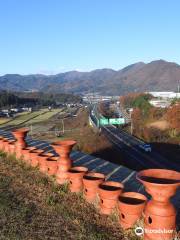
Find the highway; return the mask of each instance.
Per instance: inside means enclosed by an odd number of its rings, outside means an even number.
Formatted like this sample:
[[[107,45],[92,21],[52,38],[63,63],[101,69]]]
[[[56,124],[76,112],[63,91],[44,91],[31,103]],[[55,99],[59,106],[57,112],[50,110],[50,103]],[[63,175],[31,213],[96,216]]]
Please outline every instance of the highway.
[[[112,144],[113,144],[115,148],[119,154],[123,155],[124,162],[126,166],[137,171],[142,170],[140,169],[156,168],[160,168],[169,169],[173,170],[180,171],[180,164],[178,164],[164,157],[152,148],[152,152],[146,152],[138,147],[139,144],[142,144],[142,141],[141,141],[135,137],[124,131],[115,127],[115,126],[111,125],[107,125],[105,126],[101,126],[101,130]],[[97,118],[99,118],[103,116],[98,112],[96,104],[93,109],[94,114],[92,116],[92,111],[90,111],[90,115],[91,119],[95,122],[96,126]]]
[[[136,170],[151,168],[161,168],[170,169],[178,171],[180,171],[180,164],[174,163],[167,159],[154,150],[152,148],[152,152],[147,152],[147,153],[138,147],[138,145],[142,142],[133,136],[122,130],[118,129],[114,126],[113,125],[109,125],[107,126],[103,126],[101,127],[102,131],[113,145],[125,156],[125,163],[127,166]]]

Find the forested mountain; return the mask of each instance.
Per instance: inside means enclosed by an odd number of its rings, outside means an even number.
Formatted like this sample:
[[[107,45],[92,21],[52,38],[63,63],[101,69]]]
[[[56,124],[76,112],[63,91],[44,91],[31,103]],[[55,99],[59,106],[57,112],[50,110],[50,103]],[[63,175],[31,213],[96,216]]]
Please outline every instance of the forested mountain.
[[[41,74],[28,75],[8,74],[0,77],[0,89],[3,89],[15,91],[27,91],[31,90],[47,92],[66,93],[86,93],[96,91],[100,92],[101,94],[118,95],[124,94],[128,92],[159,91],[176,91],[177,89],[178,82],[180,79],[180,65],[162,60],[158,60],[146,64],[142,62],[136,63],[128,66],[118,71],[110,69],[98,69],[93,71],[87,72],[83,72],[73,71],[62,73],[55,75],[39,75]]]

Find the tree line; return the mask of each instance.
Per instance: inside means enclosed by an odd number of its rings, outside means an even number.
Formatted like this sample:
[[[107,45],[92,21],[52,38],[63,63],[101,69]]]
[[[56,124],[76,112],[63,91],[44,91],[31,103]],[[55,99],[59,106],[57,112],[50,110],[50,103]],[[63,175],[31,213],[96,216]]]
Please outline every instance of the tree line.
[[[30,106],[33,105],[43,105],[41,106],[57,105],[63,103],[80,103],[82,100],[82,98],[78,96],[71,94],[63,94],[65,93],[59,94],[54,94],[38,92],[31,93],[23,92],[13,92],[15,93],[4,91],[0,91],[0,108],[13,106],[24,105]]]
[[[146,141],[165,142],[171,138],[180,138],[180,99],[176,99],[172,100],[171,105],[167,108],[160,108],[152,106],[148,101],[153,97],[149,94],[141,93],[131,93],[127,95],[120,98],[121,104],[126,108],[133,108],[133,111],[131,115],[133,127],[133,134],[138,137],[143,139]],[[158,121],[162,121],[162,120],[167,122],[169,126],[168,128],[163,130],[153,127],[149,127],[150,123]]]

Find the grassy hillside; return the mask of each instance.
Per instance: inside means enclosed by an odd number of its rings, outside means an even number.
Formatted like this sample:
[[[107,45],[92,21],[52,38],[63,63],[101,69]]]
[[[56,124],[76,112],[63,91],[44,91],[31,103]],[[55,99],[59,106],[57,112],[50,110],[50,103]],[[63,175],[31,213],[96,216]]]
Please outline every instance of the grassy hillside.
[[[110,217],[100,216],[99,214],[93,205],[88,204],[83,200],[82,195],[78,195],[70,193],[66,185],[61,187],[56,185],[53,180],[48,178],[41,174],[35,169],[33,169],[24,165],[13,158],[7,158],[1,154],[0,159],[1,168],[0,169],[0,240],[31,240],[41,239],[66,240],[113,240],[138,239],[133,235],[133,231],[123,232],[119,225],[115,216]]]

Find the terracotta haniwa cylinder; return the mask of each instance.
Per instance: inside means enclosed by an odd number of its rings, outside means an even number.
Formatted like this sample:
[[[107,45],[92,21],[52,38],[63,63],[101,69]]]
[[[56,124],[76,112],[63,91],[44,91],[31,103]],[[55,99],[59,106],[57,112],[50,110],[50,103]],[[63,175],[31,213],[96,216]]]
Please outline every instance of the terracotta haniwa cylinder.
[[[65,140],[63,141],[54,142],[52,145],[52,146],[57,153],[58,153],[60,157],[58,161],[58,168],[56,176],[57,183],[59,184],[63,184],[67,182],[69,177],[68,172],[69,170],[72,166],[72,161],[69,156],[71,151],[73,147],[76,143],[76,141],[72,140]]]
[[[29,129],[27,128],[20,128],[22,129],[17,129],[12,131],[12,133],[17,141],[16,142],[16,156],[19,158],[21,158],[22,154],[22,149],[26,147],[27,145],[25,141],[25,136],[26,138],[28,131],[29,133]]]
[[[142,215],[147,199],[145,195],[135,192],[125,192],[124,194],[123,192],[119,198],[118,206],[119,208],[119,216],[120,224],[123,229],[127,229],[133,227],[133,226]]]
[[[70,169],[68,173],[69,175],[69,188],[71,192],[75,192],[77,193],[82,191],[83,189],[83,183],[82,179],[84,175],[88,172],[88,168],[81,166],[77,166],[79,167],[74,167]]]
[[[4,150],[3,149],[3,141],[4,137],[2,136],[0,136],[0,151]]]
[[[48,173],[48,170],[47,161],[49,158],[54,156],[54,154],[49,152],[47,153],[45,153],[39,154],[38,158],[39,164],[39,168],[42,173]]]
[[[49,157],[51,158],[47,158],[46,162],[47,170],[48,175],[53,176],[51,175],[56,175],[58,166],[57,161],[59,158],[60,157]]]
[[[6,152],[9,156],[11,154],[10,151],[10,144],[13,142],[11,141],[16,142],[14,140],[10,139],[8,139],[8,141],[6,149]]]
[[[27,148],[23,148],[21,152],[22,152],[22,157],[25,162],[29,164],[31,164],[31,151],[38,149],[35,147],[25,147]]]
[[[31,151],[30,150],[30,154],[31,166],[33,167],[37,167],[39,163],[39,158],[38,160],[39,154],[41,154],[45,151],[41,149],[36,149]]]
[[[104,181],[105,177],[105,175],[100,173],[92,172],[85,174],[83,177],[84,192],[84,196],[87,202],[92,203],[95,201],[98,193],[98,186]]]
[[[118,200],[119,195],[121,194],[124,187],[125,186],[121,183],[112,181],[106,181],[99,185],[98,191],[100,199],[100,203],[99,205],[101,214],[110,215],[115,207],[116,207]]]
[[[2,144],[1,149],[4,153],[5,151],[5,145],[7,141],[7,140],[4,136],[2,139]]]
[[[9,139],[8,138],[4,138],[3,142],[4,146],[3,144],[4,148],[3,146],[3,151],[8,154],[9,152]]]
[[[10,140],[9,143],[9,153],[10,155],[15,153],[15,141],[14,140]]]
[[[142,182],[145,187],[146,191],[153,197],[147,204],[145,211],[145,226],[144,224],[145,231],[144,240],[169,240],[174,238],[175,231],[176,227],[176,211],[174,207],[170,201],[170,198],[175,194],[177,189],[180,185],[180,173],[175,171],[163,169],[150,169],[141,171],[137,175],[137,179]]]
[[[22,151],[22,158],[25,162],[29,162],[29,149],[27,148],[23,148]]]

